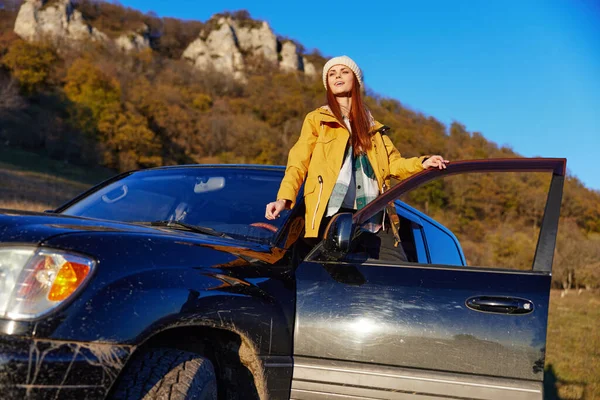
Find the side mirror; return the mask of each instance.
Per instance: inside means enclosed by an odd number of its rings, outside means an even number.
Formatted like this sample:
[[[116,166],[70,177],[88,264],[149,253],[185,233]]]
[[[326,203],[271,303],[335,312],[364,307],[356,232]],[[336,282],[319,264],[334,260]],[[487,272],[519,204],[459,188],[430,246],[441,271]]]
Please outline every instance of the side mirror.
[[[333,216],[325,231],[323,245],[324,249],[328,256],[339,259],[345,256],[350,250],[351,240],[354,232],[353,215],[352,213],[341,213]]]

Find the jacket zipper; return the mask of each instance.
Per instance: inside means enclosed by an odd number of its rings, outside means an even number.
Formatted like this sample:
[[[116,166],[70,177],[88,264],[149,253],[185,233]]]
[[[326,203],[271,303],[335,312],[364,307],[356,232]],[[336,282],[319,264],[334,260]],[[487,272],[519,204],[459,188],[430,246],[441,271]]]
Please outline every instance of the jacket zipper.
[[[320,204],[323,186],[323,179],[321,175],[318,176],[318,181],[320,186],[317,204],[315,210],[313,214],[312,223],[312,228],[314,231],[315,227],[315,221],[317,212]]]
[[[384,207],[383,211],[382,228],[384,231],[385,229],[385,219],[387,208],[388,207]],[[385,193],[387,186],[384,181],[382,187],[381,194]]]

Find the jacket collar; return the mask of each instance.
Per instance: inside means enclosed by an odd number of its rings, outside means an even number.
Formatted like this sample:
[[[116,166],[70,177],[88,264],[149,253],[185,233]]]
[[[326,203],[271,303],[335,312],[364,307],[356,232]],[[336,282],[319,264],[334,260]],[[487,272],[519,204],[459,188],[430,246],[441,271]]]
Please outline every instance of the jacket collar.
[[[330,110],[328,106],[323,106],[317,109],[322,116],[322,120],[326,122],[336,122],[341,124],[335,116]],[[373,124],[370,131],[371,135],[376,134],[374,133],[379,132],[383,133],[390,128],[373,119]]]
[[[340,123],[333,113],[331,111],[328,106],[323,106],[318,108],[318,110],[321,115],[321,117],[324,121],[329,122],[336,122]]]

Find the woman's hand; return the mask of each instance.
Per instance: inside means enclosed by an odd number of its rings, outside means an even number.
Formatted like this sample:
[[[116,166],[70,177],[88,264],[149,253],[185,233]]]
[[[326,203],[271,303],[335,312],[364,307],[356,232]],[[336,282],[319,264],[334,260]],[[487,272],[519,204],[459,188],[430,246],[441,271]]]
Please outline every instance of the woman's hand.
[[[427,159],[423,162],[423,166],[425,169],[432,168],[438,168],[441,170],[446,168],[446,164],[450,162],[449,161],[444,159],[442,156],[438,155],[433,155]]]
[[[265,216],[268,220],[272,220],[278,218],[281,211],[285,209],[287,205],[287,201],[282,199],[267,204],[266,208],[266,212]]]

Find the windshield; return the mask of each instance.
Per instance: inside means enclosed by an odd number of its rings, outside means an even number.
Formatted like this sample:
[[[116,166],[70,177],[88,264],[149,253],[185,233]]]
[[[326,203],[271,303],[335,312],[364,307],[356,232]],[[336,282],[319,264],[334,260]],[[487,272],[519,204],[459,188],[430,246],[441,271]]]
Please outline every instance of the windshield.
[[[106,186],[75,203],[61,213],[68,215],[128,222],[148,223],[158,221],[170,221],[208,228],[233,237],[268,242],[275,238],[276,232],[283,224],[289,211],[282,212],[282,217],[268,222],[265,217],[266,204],[274,200],[283,176],[283,170],[270,169],[203,167],[186,167],[138,171]],[[177,228],[178,224],[168,224]]]

